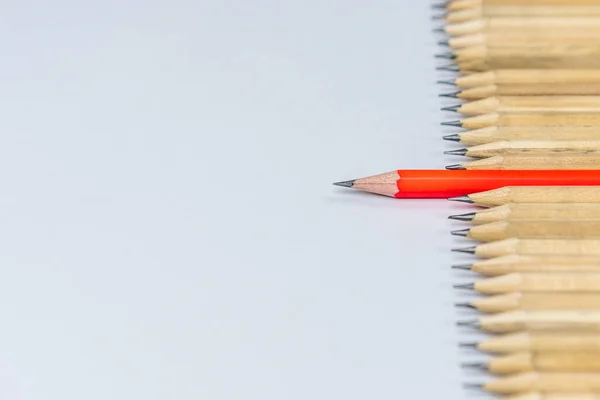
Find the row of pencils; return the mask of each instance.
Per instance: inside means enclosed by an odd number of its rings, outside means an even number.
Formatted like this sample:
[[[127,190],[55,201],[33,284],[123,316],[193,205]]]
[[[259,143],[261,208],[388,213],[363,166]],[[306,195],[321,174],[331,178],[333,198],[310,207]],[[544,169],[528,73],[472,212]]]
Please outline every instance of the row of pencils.
[[[456,305],[480,313],[471,319],[460,320],[457,325],[495,335],[485,339],[460,343],[461,347],[472,348],[489,354],[484,361],[464,363],[467,370],[484,370],[495,377],[468,384],[505,398],[528,400],[583,400],[600,399],[600,187],[597,183],[589,186],[510,186],[461,195],[452,199],[480,207],[470,212],[449,217],[468,225],[458,227],[451,234],[472,240],[474,244],[454,250],[477,256],[471,263],[455,265],[456,270],[477,274],[477,278],[455,286],[474,294]],[[600,0],[451,0],[434,6],[435,18],[444,22],[436,30],[444,35],[438,43],[446,49],[437,57],[446,60],[438,69],[458,72],[458,76],[438,82],[449,87],[440,95],[461,102],[442,109],[461,116],[442,125],[463,129],[443,136],[445,140],[461,143],[461,147],[446,151],[448,155],[466,157],[446,167],[450,170],[543,170],[545,175],[557,170],[568,170],[571,175],[600,169]]]

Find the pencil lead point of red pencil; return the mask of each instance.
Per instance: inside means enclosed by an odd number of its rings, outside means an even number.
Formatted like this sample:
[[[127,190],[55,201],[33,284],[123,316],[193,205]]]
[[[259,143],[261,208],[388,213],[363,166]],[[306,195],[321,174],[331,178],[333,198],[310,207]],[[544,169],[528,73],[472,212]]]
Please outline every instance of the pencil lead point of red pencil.
[[[466,228],[468,229],[464,229],[452,231],[451,232],[452,235],[455,236],[467,237],[470,231],[470,229]]]
[[[471,271],[472,267],[472,265],[468,265],[468,264],[466,265],[454,265],[450,268],[455,269],[469,271]]]
[[[461,106],[460,104],[455,106],[445,107],[441,108],[442,111],[457,112],[458,112]]]
[[[448,170],[466,170],[466,168],[460,164],[452,164],[454,165],[449,165],[445,167]]]
[[[452,64],[450,65],[440,66],[436,67],[436,70],[454,72],[460,72],[460,70],[458,66]]]
[[[468,327],[479,328],[480,326],[479,322],[476,320],[471,320],[467,321],[459,321],[457,322],[457,326],[464,327]]]
[[[453,98],[457,98],[458,96],[461,92],[459,91],[457,92],[449,93],[439,94],[439,97]],[[457,110],[453,110],[451,111],[455,111]]]
[[[470,254],[475,254],[476,250],[476,248],[477,247],[473,246],[472,247],[456,249],[452,249],[453,252],[458,252]]]
[[[463,308],[476,309],[476,307],[469,303],[455,303],[455,307],[459,308]]]
[[[467,154],[468,150],[465,148],[463,149],[459,149],[455,150],[445,151],[444,154],[449,155],[461,156],[465,156]]]
[[[456,58],[456,55],[450,52],[446,52],[448,53],[436,54],[435,57],[437,58],[453,60]]]
[[[466,214],[452,215],[447,218],[449,219],[463,221],[468,222],[472,221],[475,218],[476,214],[477,213],[468,213]]]
[[[472,283],[468,284],[460,284],[454,285],[454,288],[457,289],[473,290],[475,287],[476,286]]]
[[[348,180],[350,181],[345,181],[337,182],[333,183],[333,185],[343,187],[351,188],[354,186],[355,180]]]
[[[452,201],[456,201],[470,203],[474,203],[474,201],[468,196],[459,196],[457,197],[450,198],[447,200]]]
[[[457,121],[453,121],[443,122],[440,124],[443,126],[460,127],[462,127],[462,122],[459,120],[455,120]]]

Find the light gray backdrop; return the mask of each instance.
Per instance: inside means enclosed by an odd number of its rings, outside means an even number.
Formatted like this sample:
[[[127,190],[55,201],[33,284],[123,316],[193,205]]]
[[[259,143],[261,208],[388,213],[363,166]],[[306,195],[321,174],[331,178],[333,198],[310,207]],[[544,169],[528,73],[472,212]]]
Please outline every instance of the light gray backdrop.
[[[271,1],[143,0],[81,1],[3,0],[0,4],[0,133],[0,398],[33,400],[186,399],[226,400],[463,398],[458,341],[452,284],[460,280],[448,267],[454,260],[446,215],[463,208],[443,201],[399,201],[332,188],[331,182],[403,168],[443,168],[441,121],[434,53],[438,51],[428,1]]]

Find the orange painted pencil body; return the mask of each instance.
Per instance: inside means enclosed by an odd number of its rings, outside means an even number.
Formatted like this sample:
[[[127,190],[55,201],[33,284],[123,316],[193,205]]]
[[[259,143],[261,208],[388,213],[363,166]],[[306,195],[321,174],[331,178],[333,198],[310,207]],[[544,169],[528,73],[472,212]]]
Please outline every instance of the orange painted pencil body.
[[[446,198],[465,195],[508,186],[600,186],[600,170],[580,170],[574,171],[564,170],[424,170],[398,170],[383,174],[359,179],[352,181],[335,183],[339,186],[351,187],[355,189],[389,196],[397,198]]]

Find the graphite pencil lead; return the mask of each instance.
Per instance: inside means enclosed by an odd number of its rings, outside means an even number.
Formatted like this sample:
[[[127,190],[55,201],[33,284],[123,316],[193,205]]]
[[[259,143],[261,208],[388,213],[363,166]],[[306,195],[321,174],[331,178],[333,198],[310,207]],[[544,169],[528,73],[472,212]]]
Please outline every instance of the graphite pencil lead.
[[[452,201],[456,201],[470,203],[474,203],[474,201],[468,196],[459,196],[457,197],[450,198],[447,200]]]
[[[444,154],[449,155],[461,156],[465,156],[467,154],[468,150],[465,148],[463,149],[459,149],[455,150],[445,151]]]
[[[437,28],[433,29],[433,32],[436,33],[441,33],[443,34],[447,32],[445,30],[442,26],[441,28]]]
[[[461,92],[459,90],[458,92],[448,93],[439,94],[439,97],[453,98],[457,98],[458,96]],[[455,111],[457,110],[453,110],[451,111]]]
[[[465,248],[461,248],[453,249],[450,251],[457,252],[458,252],[470,254],[475,254],[476,250],[476,246],[472,246],[472,247]]]
[[[436,67],[436,70],[454,72],[460,72],[460,70],[458,66],[453,64],[449,65],[441,66]]]
[[[468,229],[464,229],[451,231],[451,235],[456,236],[467,237],[470,231],[470,229],[466,228]]]
[[[461,364],[461,368],[470,369],[476,369],[484,371],[486,371],[488,370],[488,366],[486,363],[480,362],[475,362],[471,363],[463,363]]]
[[[432,20],[442,20],[447,18],[447,13],[444,13],[435,15],[431,16]]]
[[[438,41],[438,45],[443,46],[449,47],[450,45],[449,40],[440,40],[442,41]]]
[[[469,303],[457,303],[456,302],[455,307],[462,308],[476,309],[476,307]]]
[[[333,185],[342,187],[346,187],[351,188],[354,186],[355,180],[348,180],[350,181],[345,181],[337,182],[333,183]]]
[[[437,3],[431,5],[431,8],[434,9],[446,9],[448,7],[448,3],[446,0],[445,2]]]
[[[477,213],[468,213],[466,214],[452,215],[447,218],[449,219],[463,221],[468,222],[472,221],[475,218],[476,214]]]
[[[457,82],[453,81],[440,80],[436,82],[439,84],[450,85],[455,86]]]
[[[438,58],[453,60],[456,58],[456,55],[450,52],[446,52],[448,53],[436,54],[435,57]]]
[[[468,264],[464,264],[466,265],[455,265],[451,266],[452,269],[456,269],[460,270],[471,271],[472,267],[472,265]]]
[[[460,127],[462,127],[462,121],[458,120],[454,121],[442,122],[441,125],[443,126]]]
[[[452,164],[454,165],[449,165],[445,167],[448,170],[466,170],[466,168],[460,164]]]
[[[468,383],[466,383],[462,386],[466,389],[473,389],[482,390],[484,389],[484,385],[482,384]]]
[[[442,111],[456,112],[460,109],[461,105],[460,104],[458,105],[446,107],[441,108]]]
[[[470,284],[459,284],[452,286],[456,289],[474,290],[475,286],[473,283],[468,283]]]
[[[478,343],[476,342],[461,342],[457,344],[459,348],[468,348],[477,349],[478,347]]]
[[[476,320],[470,320],[466,321],[459,321],[457,322],[457,326],[464,327],[468,327],[479,328],[480,326],[479,322]]]
[[[450,134],[452,135],[447,135],[443,136],[443,140],[459,142],[461,139],[459,134]]]

